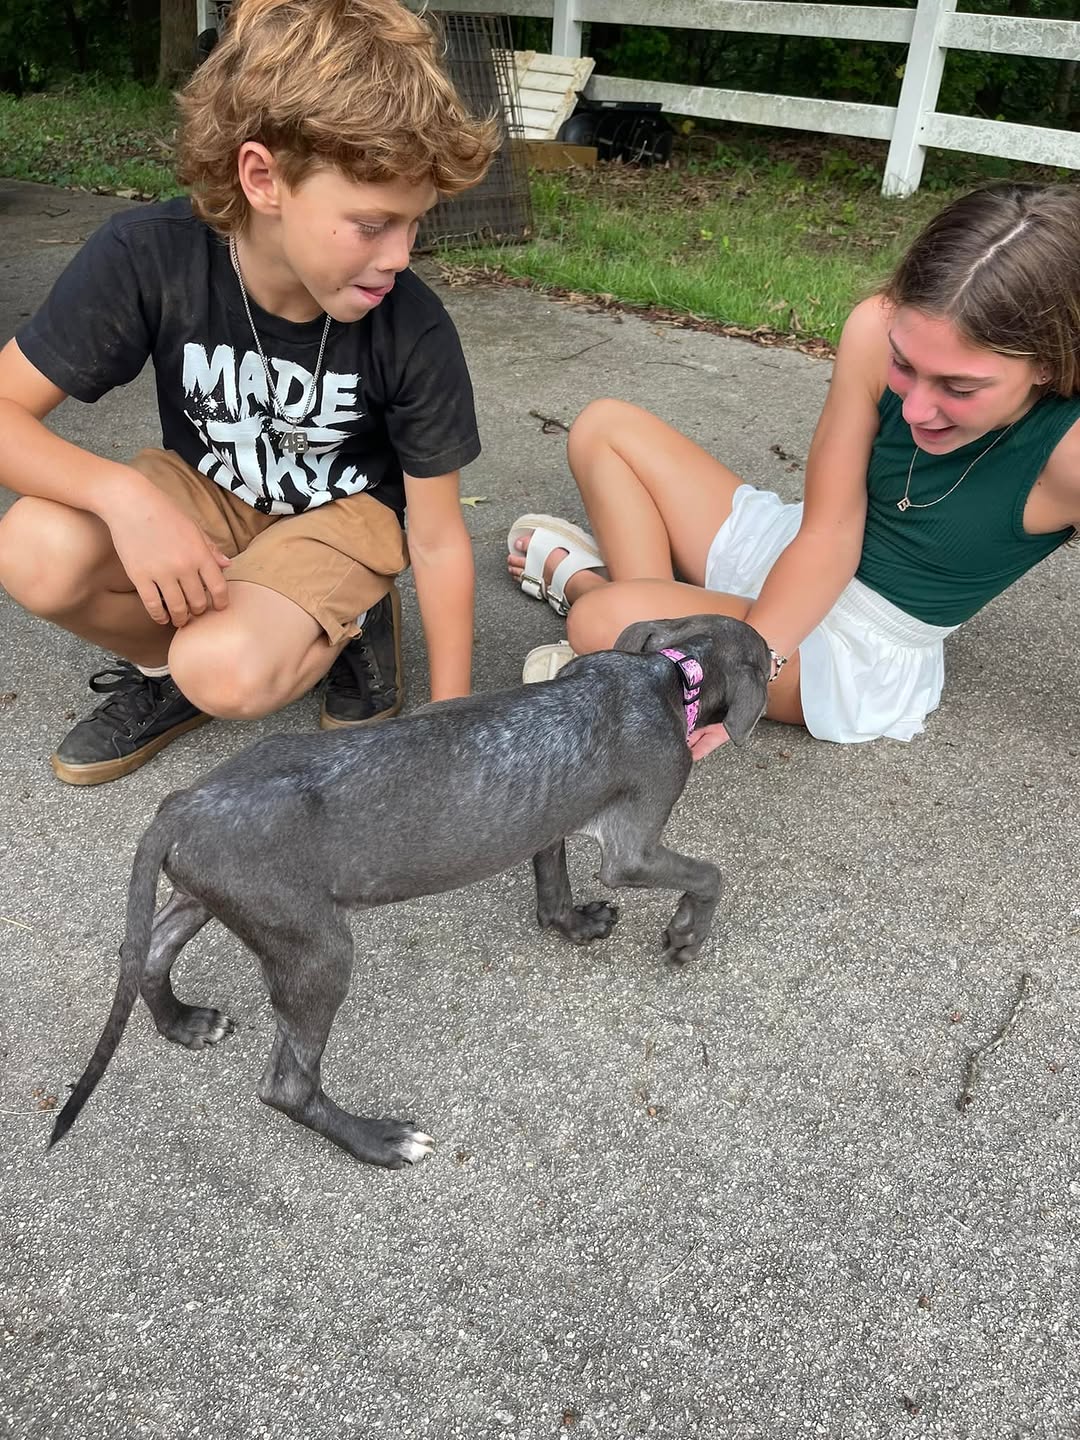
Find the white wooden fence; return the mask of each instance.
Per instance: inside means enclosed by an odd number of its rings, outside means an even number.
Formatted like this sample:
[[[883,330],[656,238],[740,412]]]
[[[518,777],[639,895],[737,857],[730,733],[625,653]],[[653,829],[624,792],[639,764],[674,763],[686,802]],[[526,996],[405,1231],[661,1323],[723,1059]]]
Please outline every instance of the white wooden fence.
[[[956,0],[918,0],[917,8],[878,8],[856,5],[786,3],[782,0],[428,0],[427,8],[534,17],[552,20],[552,53],[580,57],[583,23],[596,22],[884,42],[907,46],[898,105],[889,106],[660,83],[593,74],[584,93],[595,100],[658,100],[666,112],[687,116],[890,140],[882,189],[887,196],[905,196],[917,190],[928,146],[1080,169],[1080,135],[1072,131],[1008,123],[938,112],[936,106],[947,50],[953,49],[1067,60],[1080,60],[1080,22],[956,13]]]

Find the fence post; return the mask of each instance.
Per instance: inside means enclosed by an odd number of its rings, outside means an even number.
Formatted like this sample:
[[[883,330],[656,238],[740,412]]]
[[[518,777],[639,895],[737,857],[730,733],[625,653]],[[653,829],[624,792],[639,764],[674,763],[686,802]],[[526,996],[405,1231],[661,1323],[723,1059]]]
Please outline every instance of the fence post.
[[[925,148],[921,141],[925,118],[935,112],[947,50],[939,43],[944,18],[956,10],[956,0],[918,0],[912,35],[907,54],[894,128],[887,158],[882,189],[882,195],[902,198],[918,190],[925,158]]]
[[[582,23],[577,17],[577,0],[554,0],[552,27],[552,54],[576,58],[581,57],[582,35]]]

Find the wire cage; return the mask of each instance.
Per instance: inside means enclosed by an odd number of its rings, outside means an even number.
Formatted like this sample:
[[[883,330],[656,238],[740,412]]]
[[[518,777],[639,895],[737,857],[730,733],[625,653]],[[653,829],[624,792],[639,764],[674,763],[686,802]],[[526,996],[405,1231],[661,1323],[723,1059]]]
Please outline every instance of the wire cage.
[[[532,212],[515,62],[508,17],[498,15],[445,12],[431,18],[438,26],[444,40],[444,66],[468,110],[477,115],[495,114],[502,133],[502,143],[483,182],[459,195],[440,202],[422,220],[417,239],[418,250],[450,245],[466,247],[496,242],[524,241],[532,235]]]

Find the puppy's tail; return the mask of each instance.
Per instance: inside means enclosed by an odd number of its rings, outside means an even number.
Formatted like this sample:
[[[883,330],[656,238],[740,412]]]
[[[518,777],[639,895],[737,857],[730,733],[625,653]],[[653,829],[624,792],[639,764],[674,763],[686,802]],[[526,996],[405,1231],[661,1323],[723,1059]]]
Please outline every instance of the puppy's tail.
[[[174,838],[171,825],[160,816],[147,830],[137,848],[129,886],[125,938],[120,951],[121,961],[120,972],[109,1016],[89,1063],[57,1117],[48,1145],[50,1149],[67,1134],[104,1073],[117,1048],[136,1001],[150,945],[158,875]]]

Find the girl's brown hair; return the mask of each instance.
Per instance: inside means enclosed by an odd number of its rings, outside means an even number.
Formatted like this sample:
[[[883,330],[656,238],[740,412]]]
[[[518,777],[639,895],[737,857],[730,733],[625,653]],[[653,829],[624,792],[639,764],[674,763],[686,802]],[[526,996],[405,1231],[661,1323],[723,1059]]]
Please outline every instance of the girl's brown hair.
[[[179,178],[191,191],[195,211],[222,234],[241,230],[249,208],[237,176],[237,152],[245,140],[259,141],[273,152],[285,182],[293,189],[315,168],[332,167],[358,182],[430,181],[442,195],[452,195],[480,181],[500,143],[496,121],[470,117],[438,61],[436,36],[428,24],[395,0],[239,0],[232,10],[223,38],[180,94]]]
[[[949,320],[970,344],[1006,355],[1030,358],[1048,373],[1046,389],[1064,396],[1080,395],[1080,186],[1004,183],[982,188],[953,203],[932,220],[914,242],[881,293],[888,302]]]

